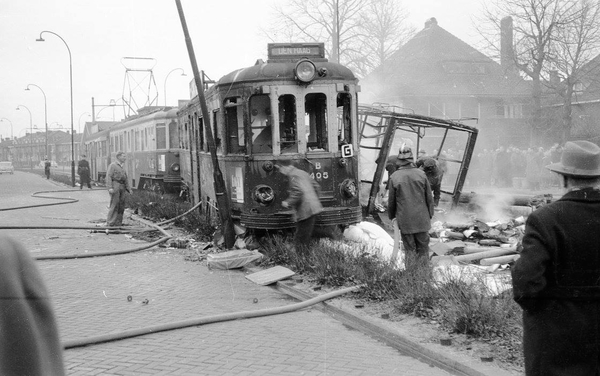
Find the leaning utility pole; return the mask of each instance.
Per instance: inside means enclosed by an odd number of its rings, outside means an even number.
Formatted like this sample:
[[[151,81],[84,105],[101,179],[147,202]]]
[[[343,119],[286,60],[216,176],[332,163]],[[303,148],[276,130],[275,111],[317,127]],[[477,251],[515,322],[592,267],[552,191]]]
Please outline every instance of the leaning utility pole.
[[[188,52],[194,76],[194,79],[202,112],[204,126],[213,166],[214,188],[224,235],[225,244],[227,248],[232,248],[235,242],[235,235],[233,223],[230,213],[229,198],[221,170],[220,171],[216,150],[216,146],[214,140],[210,123],[210,117],[208,111],[204,94],[204,90],[202,82],[202,78],[199,73],[191,39],[189,35],[184,13],[181,4],[180,0],[175,0],[178,10],[184,34]]]

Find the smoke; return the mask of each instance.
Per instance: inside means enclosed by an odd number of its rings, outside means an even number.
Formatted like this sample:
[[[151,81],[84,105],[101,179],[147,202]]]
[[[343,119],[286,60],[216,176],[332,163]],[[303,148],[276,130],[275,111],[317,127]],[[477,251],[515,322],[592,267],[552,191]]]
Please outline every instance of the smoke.
[[[474,207],[478,218],[484,222],[499,221],[503,222],[511,219],[510,210],[513,200],[510,195],[502,194],[489,194],[485,195],[475,195],[471,201],[471,203]]]

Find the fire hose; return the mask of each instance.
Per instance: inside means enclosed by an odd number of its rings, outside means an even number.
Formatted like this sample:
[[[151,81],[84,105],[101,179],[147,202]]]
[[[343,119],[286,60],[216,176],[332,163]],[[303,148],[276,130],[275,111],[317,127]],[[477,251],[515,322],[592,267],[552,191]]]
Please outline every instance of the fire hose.
[[[302,309],[347,293],[355,291],[364,286],[359,285],[331,292],[302,302],[284,306],[252,311],[244,311],[214,315],[180,321],[135,329],[91,337],[63,341],[63,349],[69,349],[125,339],[165,331],[220,322],[251,318],[261,317],[286,313]]]
[[[157,325],[91,337],[65,340],[62,345],[64,349],[68,349],[81,347],[131,338],[159,332],[234,320],[261,317],[286,313],[302,309],[362,288],[362,284],[329,293],[290,305],[259,310],[228,313],[208,316]],[[159,231],[165,236],[158,240],[143,246],[127,250],[86,254],[69,255],[61,256],[54,255],[36,257],[35,260],[69,259],[115,255],[139,251],[153,247],[173,237],[160,226],[171,222],[190,213],[200,205],[199,203],[186,212],[172,219],[155,224],[137,218],[137,220],[150,226]],[[147,230],[123,227],[62,226],[61,226],[0,226],[0,229],[75,229],[98,230],[113,230],[118,229],[126,231],[145,231]],[[0,211],[13,210],[35,207],[74,203],[79,201],[75,199],[67,199],[58,197],[36,196],[40,193],[63,192],[72,190],[63,190],[61,191],[50,191],[36,192],[31,196],[42,198],[55,198],[65,200],[65,202],[24,206],[4,209],[0,209]]]

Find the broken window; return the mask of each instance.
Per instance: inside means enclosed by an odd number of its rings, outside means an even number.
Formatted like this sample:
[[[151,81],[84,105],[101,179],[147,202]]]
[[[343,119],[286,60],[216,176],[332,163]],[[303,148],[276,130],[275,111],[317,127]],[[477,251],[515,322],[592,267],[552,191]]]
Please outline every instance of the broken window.
[[[321,93],[313,93],[305,95],[305,124],[307,131],[307,151],[328,151],[327,122],[327,98],[325,94]]]
[[[339,93],[337,99],[337,105],[338,127],[338,143],[339,149],[343,145],[348,144],[352,144],[352,133],[351,100],[351,95],[344,93]]]
[[[280,137],[281,153],[297,153],[298,151],[297,129],[296,114],[296,100],[294,95],[283,95],[279,97],[278,112],[279,110],[279,127]]]
[[[272,147],[273,143],[272,138],[272,116],[270,106],[270,100],[268,95],[256,95],[251,97],[249,102],[250,106],[250,127],[252,135],[252,153],[272,153]]]
[[[241,98],[237,97],[230,98],[227,98],[224,103],[226,128],[227,146],[227,152],[234,154],[242,154],[246,153],[243,117],[243,113],[241,105]]]

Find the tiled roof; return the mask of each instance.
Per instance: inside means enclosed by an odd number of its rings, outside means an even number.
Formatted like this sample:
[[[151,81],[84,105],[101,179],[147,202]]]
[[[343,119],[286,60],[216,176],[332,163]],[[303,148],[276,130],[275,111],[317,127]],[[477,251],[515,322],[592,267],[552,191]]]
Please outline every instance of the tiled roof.
[[[420,96],[434,95],[439,96],[513,96],[526,95],[530,92],[525,81],[514,75],[505,75],[504,69],[499,64],[439,26],[433,18],[428,23],[425,28],[418,33],[387,60],[384,64],[362,80],[361,84],[365,86],[374,83],[385,83],[386,87],[402,93],[407,96],[415,95]]]

